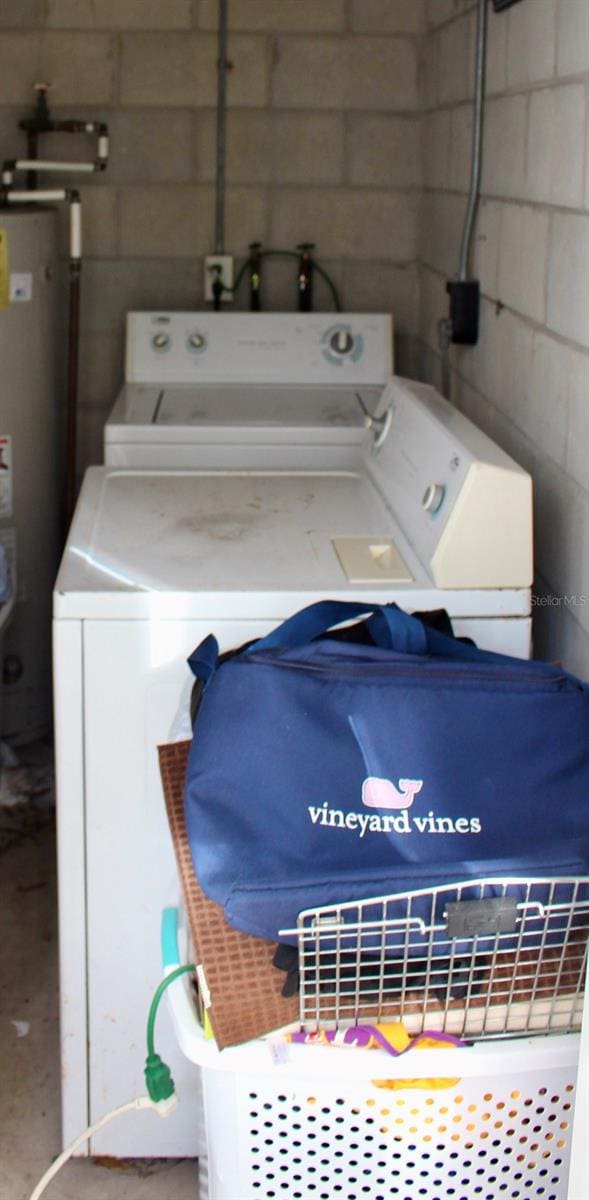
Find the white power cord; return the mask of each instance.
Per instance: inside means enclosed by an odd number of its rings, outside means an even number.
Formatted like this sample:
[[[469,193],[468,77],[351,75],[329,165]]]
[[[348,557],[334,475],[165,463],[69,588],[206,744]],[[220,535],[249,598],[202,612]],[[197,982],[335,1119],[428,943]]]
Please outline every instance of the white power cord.
[[[94,1124],[90,1126],[71,1143],[53,1163],[40,1180],[31,1195],[29,1200],[39,1200],[48,1185],[75,1152],[81,1146],[101,1129],[117,1117],[127,1112],[137,1110],[150,1109],[156,1112],[162,1117],[166,1117],[177,1104],[177,1097],[173,1094],[170,1098],[156,1102],[148,1096],[138,1097],[107,1113]]]

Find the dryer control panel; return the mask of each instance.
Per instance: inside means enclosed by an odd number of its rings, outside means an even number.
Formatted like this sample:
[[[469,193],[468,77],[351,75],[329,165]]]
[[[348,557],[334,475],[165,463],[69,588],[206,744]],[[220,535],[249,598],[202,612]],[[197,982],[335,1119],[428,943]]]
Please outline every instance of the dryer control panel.
[[[319,314],[309,313],[227,314],[204,311],[191,313],[165,312],[129,313],[127,317],[125,381],[136,383],[263,383],[384,385],[393,372],[393,339],[392,316],[385,314]]]

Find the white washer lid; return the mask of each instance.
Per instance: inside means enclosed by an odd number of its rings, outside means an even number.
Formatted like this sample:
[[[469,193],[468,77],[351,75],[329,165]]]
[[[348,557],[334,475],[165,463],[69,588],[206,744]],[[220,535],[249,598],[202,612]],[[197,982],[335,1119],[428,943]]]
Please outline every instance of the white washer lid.
[[[56,583],[55,616],[134,617],[275,616],[323,597],[395,599],[419,609],[446,606],[451,613],[470,615],[525,612],[524,601],[507,593],[446,593],[435,590],[368,475],[363,470],[323,472],[221,472],[88,469]],[[392,538],[415,581],[383,588],[349,583],[333,544],[334,537]]]
[[[382,390],[379,386],[361,388],[258,385],[162,385],[158,387],[127,384],[120,393],[105,426],[105,441],[110,442],[168,442],[179,437],[185,442],[232,441],[261,443],[292,440],[319,444],[336,441],[360,443],[365,433],[364,415],[358,396],[370,413],[378,411]]]

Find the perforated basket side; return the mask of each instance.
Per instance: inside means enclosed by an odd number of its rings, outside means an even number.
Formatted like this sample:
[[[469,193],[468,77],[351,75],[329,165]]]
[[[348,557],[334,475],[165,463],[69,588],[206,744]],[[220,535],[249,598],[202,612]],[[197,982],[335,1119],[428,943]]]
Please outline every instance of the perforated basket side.
[[[498,1075],[490,1081],[477,1077],[438,1081],[439,1086],[413,1087],[398,1079],[395,1086],[325,1084],[321,1079],[281,1087],[279,1076],[217,1076],[208,1090],[210,1155],[207,1200],[280,1200],[448,1200],[525,1200],[566,1200],[575,1081],[574,1067],[542,1069],[541,1055],[537,1068],[510,1078]]]

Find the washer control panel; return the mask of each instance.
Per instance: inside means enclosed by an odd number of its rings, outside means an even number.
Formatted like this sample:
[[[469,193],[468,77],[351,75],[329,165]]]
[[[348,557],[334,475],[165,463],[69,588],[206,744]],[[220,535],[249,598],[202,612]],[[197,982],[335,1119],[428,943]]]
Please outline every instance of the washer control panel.
[[[349,384],[384,385],[393,372],[393,339],[392,316],[385,314],[231,314],[206,312],[188,313],[128,313],[126,351],[126,382],[145,383],[190,383],[196,380],[208,383],[220,383]]]

